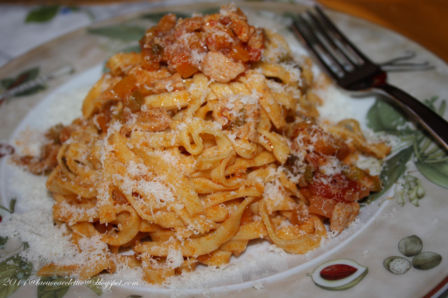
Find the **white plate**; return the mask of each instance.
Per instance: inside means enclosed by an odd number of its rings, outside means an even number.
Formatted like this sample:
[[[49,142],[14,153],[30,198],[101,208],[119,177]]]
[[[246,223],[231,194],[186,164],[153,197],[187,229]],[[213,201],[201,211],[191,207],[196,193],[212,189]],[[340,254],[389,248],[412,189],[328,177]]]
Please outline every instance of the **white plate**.
[[[359,297],[364,293],[376,293],[372,296],[408,297],[424,295],[446,275],[446,251],[447,239],[443,229],[448,223],[448,219],[444,216],[447,205],[445,190],[425,179],[410,160],[408,169],[421,181],[427,193],[418,208],[407,202],[402,208],[395,199],[391,200],[380,199],[362,209],[358,221],[336,238],[328,240],[319,248],[305,256],[290,255],[280,253],[265,242],[251,245],[243,255],[234,259],[225,269],[215,270],[204,267],[181,278],[175,278],[170,288],[155,286],[134,287],[130,286],[114,287],[106,296],[121,297],[125,295],[199,295],[203,294],[245,297],[265,295],[275,295],[280,297],[303,296]],[[83,96],[91,85],[98,79],[102,71],[102,62],[113,53],[131,45],[116,38],[99,37],[82,29],[44,45],[13,62],[0,70],[0,77],[10,76],[11,69],[17,70],[13,75],[35,65],[35,61],[41,61],[39,67],[43,73],[59,68],[71,60],[78,73],[65,79],[66,82],[51,82],[47,89],[27,97],[16,98],[6,105],[0,106],[0,118],[4,124],[0,129],[0,137],[13,143],[27,131],[41,132],[50,126],[59,122],[70,123],[73,118],[79,116]],[[401,55],[408,49],[418,53],[418,60],[427,60],[436,67],[433,71],[398,73],[391,75],[391,81],[420,98],[427,98],[437,95],[448,99],[448,91],[445,85],[448,77],[448,68],[441,60],[405,38],[360,20],[344,15],[331,13],[332,17],[351,38],[357,44],[376,62]],[[36,214],[37,209],[42,210],[41,216],[50,216],[47,220],[41,218],[43,224],[48,225],[46,238],[54,234],[51,226],[51,199],[44,188],[45,178],[26,174],[3,158],[0,170],[0,193],[5,207],[12,197],[18,198],[16,214],[22,214],[21,220],[26,220],[26,214]],[[388,255],[399,255],[396,246],[401,237],[417,233],[424,241],[424,249],[440,253],[444,259],[440,265],[428,271],[420,271],[413,269],[401,276],[394,275],[384,269],[382,262]],[[324,261],[337,258],[351,258],[369,268],[369,273],[358,285],[346,291],[333,292],[318,288],[307,274]],[[366,127],[367,112],[375,100],[372,95],[356,99],[332,86],[326,94],[322,94],[327,106],[320,114],[336,120],[350,116],[357,119]],[[280,17],[283,13],[300,12],[304,7],[277,3],[241,3],[253,23],[275,29],[287,36],[297,54],[302,53],[302,49],[287,30],[285,19]],[[106,22],[100,27],[126,23],[146,27],[148,20],[131,16]],[[163,11],[202,11],[211,4],[199,4],[186,7],[168,7]],[[95,294],[83,287],[72,287],[66,295],[90,296]],[[35,295],[36,287],[26,286],[19,289],[15,295]],[[20,204],[31,196],[36,198],[33,204]],[[52,251],[45,253],[56,253],[62,246],[55,243]],[[44,247],[39,247],[39,241],[35,240],[34,249],[45,251]],[[33,249],[33,238],[29,238],[30,249]],[[30,139],[36,148],[36,139]]]

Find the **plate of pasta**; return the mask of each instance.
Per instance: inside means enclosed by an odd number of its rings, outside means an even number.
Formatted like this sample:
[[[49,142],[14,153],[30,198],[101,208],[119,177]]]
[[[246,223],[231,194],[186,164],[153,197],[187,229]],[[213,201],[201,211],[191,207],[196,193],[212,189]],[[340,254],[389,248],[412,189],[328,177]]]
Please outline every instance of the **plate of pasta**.
[[[260,3],[241,3],[219,7],[203,4],[165,8],[106,22],[68,34],[22,57],[0,70],[2,76],[20,68],[17,78],[61,68],[70,61],[76,73],[26,92],[0,107],[2,120],[0,184],[2,215],[0,234],[0,266],[4,271],[2,290],[6,295],[33,296],[56,291],[68,296],[107,296],[234,295],[244,297],[264,295],[336,295],[328,290],[348,290],[342,296],[356,296],[374,289],[382,296],[425,295],[445,272],[443,225],[447,225],[443,187],[447,188],[446,153],[381,98],[369,94],[357,99],[334,86],[288,29],[292,16],[306,8],[299,5]],[[447,66],[435,56],[402,37],[365,22],[335,12],[334,17],[377,60],[400,54],[400,46],[420,53],[436,67],[422,75],[417,72],[396,73],[391,79],[428,99],[426,103],[443,114]],[[401,286],[385,287],[381,282],[392,279]],[[399,252],[409,258],[394,256],[398,239]],[[134,33],[139,39],[127,38]]]

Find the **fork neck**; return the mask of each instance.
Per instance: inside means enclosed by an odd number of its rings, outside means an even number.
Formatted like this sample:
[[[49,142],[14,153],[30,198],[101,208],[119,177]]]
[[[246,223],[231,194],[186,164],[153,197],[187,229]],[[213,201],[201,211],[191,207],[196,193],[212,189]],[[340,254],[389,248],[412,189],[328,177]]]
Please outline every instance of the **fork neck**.
[[[385,85],[387,84],[387,73],[383,71],[381,71],[375,75],[373,79],[373,84],[372,84],[374,88],[380,88]]]
[[[384,79],[382,82],[379,76],[377,84],[373,87],[389,95],[393,103],[397,105],[409,115],[427,131],[431,135],[448,151],[448,122],[429,108],[411,95],[400,89],[387,83]]]

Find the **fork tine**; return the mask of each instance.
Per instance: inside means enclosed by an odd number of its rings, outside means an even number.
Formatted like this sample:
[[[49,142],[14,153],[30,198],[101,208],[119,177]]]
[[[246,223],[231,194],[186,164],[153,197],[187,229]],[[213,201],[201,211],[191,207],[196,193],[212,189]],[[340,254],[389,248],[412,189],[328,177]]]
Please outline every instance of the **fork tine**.
[[[343,34],[330,19],[322,10],[319,6],[316,5],[315,8],[318,14],[321,18],[329,30],[330,29],[333,33],[343,44],[345,46],[355,53],[359,58],[365,62],[367,62],[372,63],[369,58],[368,58]]]
[[[310,24],[302,16],[298,16],[293,23],[293,27],[296,31],[297,34],[301,36],[313,53],[315,57],[319,60],[326,70],[334,77],[340,77],[340,74],[334,71],[327,61],[324,59],[322,54],[318,51],[317,46],[319,46],[319,48],[333,64],[335,66],[338,68],[339,72],[343,72],[344,71],[343,67],[337,60],[334,56],[318,38],[314,33],[311,28]]]
[[[345,49],[343,49],[338,45],[336,43],[333,39],[327,32],[325,26],[320,19],[320,18],[310,11],[307,11],[307,14],[311,20],[314,26],[319,32],[322,36],[329,44],[334,52],[336,52],[339,56],[344,58],[345,61],[352,65],[354,65],[357,63],[346,53]]]

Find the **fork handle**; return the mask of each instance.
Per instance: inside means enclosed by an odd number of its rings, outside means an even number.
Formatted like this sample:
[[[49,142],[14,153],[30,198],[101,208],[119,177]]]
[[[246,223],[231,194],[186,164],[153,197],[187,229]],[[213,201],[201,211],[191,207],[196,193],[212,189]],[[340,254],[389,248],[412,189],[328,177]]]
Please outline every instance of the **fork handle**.
[[[395,100],[394,102],[398,105],[412,117],[428,132],[448,151],[448,122],[432,110],[412,96],[404,91],[385,82],[377,85],[375,87],[389,95]]]

